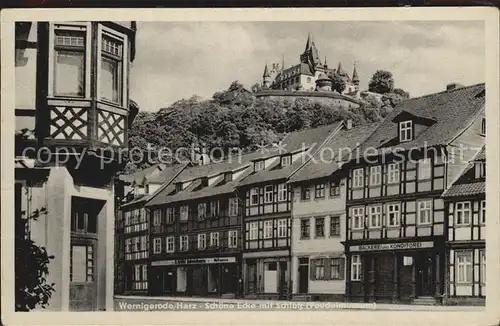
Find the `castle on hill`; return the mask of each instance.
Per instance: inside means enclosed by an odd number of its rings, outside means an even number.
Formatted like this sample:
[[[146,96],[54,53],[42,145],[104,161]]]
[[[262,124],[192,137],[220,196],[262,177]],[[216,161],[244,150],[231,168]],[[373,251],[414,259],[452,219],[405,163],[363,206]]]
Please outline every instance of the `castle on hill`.
[[[267,64],[265,65],[262,84],[263,89],[297,91],[313,91],[332,92],[332,77],[336,74],[342,77],[345,82],[346,86],[342,94],[355,97],[359,97],[359,85],[360,81],[356,69],[355,63],[354,68],[351,76],[342,69],[342,65],[339,61],[338,67],[333,69],[328,66],[326,56],[323,63],[319,56],[319,52],[310,33],[309,33],[304,51],[300,56],[300,63],[285,69],[283,64],[279,64],[275,63],[269,68]]]

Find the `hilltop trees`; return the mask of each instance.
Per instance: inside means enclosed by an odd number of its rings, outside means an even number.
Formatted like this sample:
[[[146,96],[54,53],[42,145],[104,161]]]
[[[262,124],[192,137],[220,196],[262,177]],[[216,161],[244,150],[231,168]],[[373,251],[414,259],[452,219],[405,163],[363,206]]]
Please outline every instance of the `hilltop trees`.
[[[394,81],[392,73],[388,71],[382,70],[377,70],[372,77],[369,83],[368,88],[369,91],[381,94],[384,94],[392,92],[394,88]]]
[[[232,148],[237,147],[245,151],[250,150],[279,141],[285,133],[332,123],[349,118],[356,125],[378,122],[389,113],[394,104],[401,98],[404,91],[397,93],[387,93],[382,105],[379,101],[365,101],[358,109],[347,109],[328,106],[303,98],[293,100],[283,99],[256,98],[236,80],[225,90],[215,93],[212,99],[204,100],[197,96],[175,102],[171,105],[156,112],[141,111],[135,119],[129,134],[129,147],[151,152],[151,157],[156,160],[158,148],[166,148],[174,152],[181,147],[189,148],[193,144],[198,144],[210,150],[215,147],[220,148],[226,153]],[[127,173],[154,163],[147,160],[138,161],[134,158],[134,164],[129,162],[126,169]]]
[[[337,73],[334,73],[331,78],[332,84],[332,90],[334,90],[338,92],[338,93],[342,93],[345,90],[346,86],[345,80]]]

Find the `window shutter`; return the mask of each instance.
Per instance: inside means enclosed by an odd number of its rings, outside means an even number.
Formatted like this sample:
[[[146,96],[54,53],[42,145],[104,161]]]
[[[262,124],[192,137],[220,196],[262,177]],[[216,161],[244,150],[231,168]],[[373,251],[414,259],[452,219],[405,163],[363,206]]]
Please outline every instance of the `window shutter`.
[[[324,278],[322,279],[327,280],[332,279],[331,276],[331,271],[332,267],[331,265],[332,259],[330,258],[325,258],[324,260],[323,258],[324,266]]]
[[[339,258],[340,263],[339,274],[340,280],[344,280],[345,278],[345,258]]]
[[[315,280],[316,278],[316,260],[311,260],[310,271],[310,278],[311,280]]]

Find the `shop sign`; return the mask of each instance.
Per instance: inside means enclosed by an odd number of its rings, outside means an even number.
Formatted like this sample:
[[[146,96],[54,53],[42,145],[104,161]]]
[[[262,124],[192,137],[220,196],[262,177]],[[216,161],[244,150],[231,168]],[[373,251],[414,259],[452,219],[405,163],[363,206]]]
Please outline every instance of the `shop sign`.
[[[405,250],[419,249],[426,248],[430,248],[434,247],[434,243],[431,241],[426,241],[424,242],[411,242],[391,243],[375,244],[363,245],[359,245],[351,246],[350,249],[351,252],[370,251]]]
[[[237,258],[233,257],[221,257],[219,258],[196,258],[182,259],[172,260],[156,261],[152,262],[152,266],[160,266],[183,265],[206,264],[235,263]]]

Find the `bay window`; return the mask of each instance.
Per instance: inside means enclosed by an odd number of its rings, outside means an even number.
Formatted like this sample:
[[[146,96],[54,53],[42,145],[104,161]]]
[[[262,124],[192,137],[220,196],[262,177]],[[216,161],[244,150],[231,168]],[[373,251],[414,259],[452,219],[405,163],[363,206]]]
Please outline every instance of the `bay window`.
[[[123,42],[107,34],[102,34],[101,45],[101,60],[100,83],[101,99],[117,104],[121,104],[122,90]]]
[[[72,26],[66,26],[56,25],[54,43],[54,96],[81,97],[85,97],[85,75],[86,69],[85,65],[86,53],[86,27]]]

